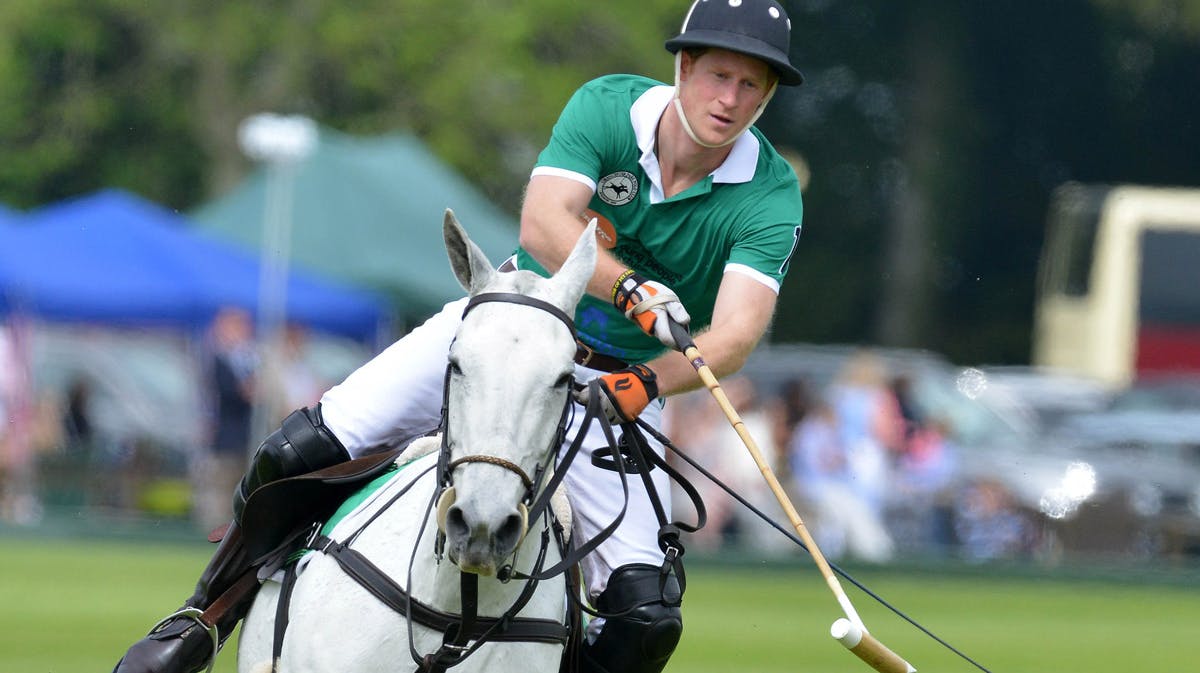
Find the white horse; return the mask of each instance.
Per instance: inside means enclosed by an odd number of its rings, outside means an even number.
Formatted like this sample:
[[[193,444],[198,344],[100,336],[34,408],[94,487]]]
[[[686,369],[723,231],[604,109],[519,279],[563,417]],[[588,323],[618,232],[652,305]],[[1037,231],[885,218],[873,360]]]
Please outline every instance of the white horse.
[[[444,433],[447,456],[436,450],[405,465],[385,487],[336,529],[356,531],[349,546],[406,590],[412,602],[452,615],[464,615],[471,591],[463,573],[477,579],[477,625],[503,615],[522,600],[519,618],[564,627],[567,583],[561,576],[539,582],[530,593],[520,574],[535,572],[540,554],[545,568],[561,560],[555,544],[542,552],[546,516],[529,517],[529,506],[545,487],[559,444],[559,428],[569,400],[576,344],[570,317],[594,269],[596,254],[594,226],[587,229],[558,273],[548,280],[529,272],[499,273],[447,210],[443,229],[454,273],[472,298],[449,354]],[[333,673],[422,670],[414,659],[440,651],[445,633],[416,623],[387,605],[349,576],[332,554],[310,551],[295,579],[279,658],[272,669],[279,581],[264,582],[242,627],[238,656],[238,673]],[[472,649],[453,669],[462,672],[557,671],[564,646],[558,642],[503,642],[484,637],[481,645],[462,637],[450,654]],[[438,552],[439,519],[444,533],[445,563]],[[392,505],[394,494],[405,493]]]

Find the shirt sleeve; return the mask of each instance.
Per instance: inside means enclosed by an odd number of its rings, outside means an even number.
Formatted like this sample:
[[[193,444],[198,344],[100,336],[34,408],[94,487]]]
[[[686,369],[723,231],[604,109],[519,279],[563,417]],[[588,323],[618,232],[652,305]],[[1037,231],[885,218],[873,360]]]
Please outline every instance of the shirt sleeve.
[[[549,169],[574,173],[584,176],[594,184],[598,178],[605,153],[610,149],[606,146],[616,135],[616,130],[611,127],[613,119],[621,116],[607,113],[612,102],[606,100],[596,81],[586,84],[576,91],[565,106],[553,128],[549,142],[540,154],[535,165],[535,172],[544,173]]]
[[[798,247],[801,230],[802,202],[798,186],[783,184],[771,193],[771,198],[763,199],[753,213],[746,218],[727,260],[726,269],[737,271],[744,269],[761,281],[772,279],[775,283],[764,282],[777,291],[789,269],[792,257]],[[755,276],[755,272],[763,277]]]

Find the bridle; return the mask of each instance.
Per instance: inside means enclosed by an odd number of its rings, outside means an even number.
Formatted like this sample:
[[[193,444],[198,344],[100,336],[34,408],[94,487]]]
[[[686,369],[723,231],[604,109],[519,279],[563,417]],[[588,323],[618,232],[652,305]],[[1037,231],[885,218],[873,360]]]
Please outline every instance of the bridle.
[[[531,511],[550,462],[565,436],[571,401],[569,394],[565,397],[557,428],[548,446],[536,466],[532,477],[519,465],[506,459],[486,454],[472,454],[451,460],[451,441],[448,422],[449,414],[449,393],[452,368],[448,363],[445,376],[441,414],[441,444],[438,461],[438,493],[436,501],[438,536],[435,548],[440,559],[445,542],[447,513],[457,498],[453,481],[453,472],[459,466],[472,463],[484,463],[500,467],[516,475],[525,487],[525,493],[518,507],[523,521],[519,544],[526,534]],[[576,333],[573,320],[565,311],[546,301],[518,293],[506,292],[488,292],[470,297],[462,315],[464,319],[471,310],[484,303],[497,302],[525,305],[547,312],[565,325],[574,341]]]

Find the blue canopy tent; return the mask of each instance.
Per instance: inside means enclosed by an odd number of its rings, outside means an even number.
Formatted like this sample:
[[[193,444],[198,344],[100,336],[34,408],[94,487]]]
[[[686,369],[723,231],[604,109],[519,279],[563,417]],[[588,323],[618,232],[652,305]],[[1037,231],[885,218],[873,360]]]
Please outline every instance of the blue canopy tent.
[[[257,313],[260,262],[253,253],[195,231],[186,217],[120,190],[106,190],[40,208],[0,228],[0,309],[19,310],[46,321],[91,322],[120,326],[165,325],[197,330],[206,326],[221,307],[236,306]],[[385,302],[375,294],[294,270],[288,276],[286,319],[324,332],[374,343],[389,317]]]

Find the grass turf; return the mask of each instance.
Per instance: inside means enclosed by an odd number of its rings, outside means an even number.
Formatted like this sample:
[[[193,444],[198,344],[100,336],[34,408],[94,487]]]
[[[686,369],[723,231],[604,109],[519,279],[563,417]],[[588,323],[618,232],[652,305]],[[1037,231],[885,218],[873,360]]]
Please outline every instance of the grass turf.
[[[1098,580],[953,574],[915,573],[863,570],[855,573],[859,581],[995,673],[1042,673],[1192,670],[1191,639],[1200,629],[1197,587]],[[127,646],[186,596],[211,550],[210,546],[4,538],[0,555],[0,671],[7,673],[90,673],[109,670]],[[839,615],[837,604],[817,572],[805,564],[718,566],[696,563],[688,572],[684,638],[667,672],[865,672],[871,670],[828,636],[829,626]],[[924,672],[978,670],[843,581],[849,595],[873,634]],[[218,658],[216,673],[235,671],[232,646]]]

